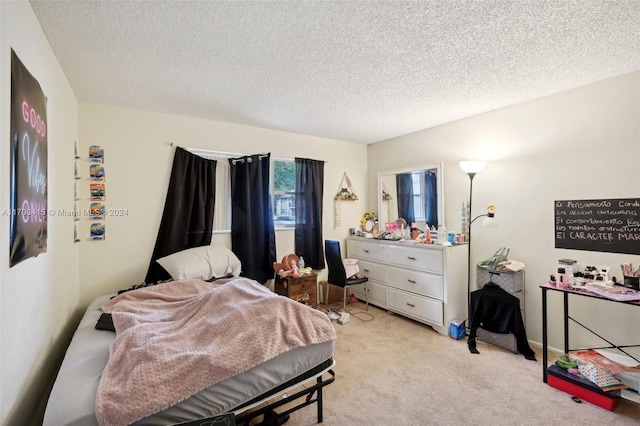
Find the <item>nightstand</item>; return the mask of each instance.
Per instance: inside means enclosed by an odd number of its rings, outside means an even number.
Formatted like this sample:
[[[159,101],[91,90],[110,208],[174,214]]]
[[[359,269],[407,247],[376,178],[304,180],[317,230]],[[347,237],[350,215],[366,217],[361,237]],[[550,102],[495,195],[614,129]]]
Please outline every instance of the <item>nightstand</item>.
[[[316,309],[317,303],[317,273],[311,273],[309,274],[302,275],[297,278],[276,276],[275,281],[275,293],[285,296],[310,306]]]

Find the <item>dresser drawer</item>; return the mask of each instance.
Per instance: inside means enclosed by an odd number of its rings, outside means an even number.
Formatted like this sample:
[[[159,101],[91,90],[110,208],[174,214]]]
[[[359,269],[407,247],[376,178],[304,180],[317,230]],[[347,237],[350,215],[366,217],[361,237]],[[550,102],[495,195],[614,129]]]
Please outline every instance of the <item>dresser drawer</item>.
[[[387,282],[387,265],[375,263],[364,260],[358,260],[358,265],[360,273],[364,276],[372,280],[376,280],[382,282]]]
[[[374,261],[386,262],[387,258],[386,254],[387,248],[385,245],[378,244],[361,241],[348,240],[347,245],[347,253],[349,258],[366,259]]]
[[[441,249],[434,249],[411,247],[403,247],[395,245],[390,245],[388,252],[388,261],[390,264],[412,268],[439,274],[443,274],[443,254]]]
[[[374,281],[367,281],[368,298],[368,302],[386,309],[388,300],[387,293],[387,286],[381,283]],[[365,288],[364,283],[360,285],[356,285],[349,287],[352,291],[361,301],[365,302]]]
[[[390,310],[397,311],[408,316],[439,326],[443,326],[443,305],[442,301],[429,298],[408,293],[397,289],[388,288],[388,306]]]
[[[403,269],[395,267],[389,267],[389,278],[388,282],[390,286],[398,288],[422,295],[442,300],[444,296],[444,282],[443,276],[409,269]]]

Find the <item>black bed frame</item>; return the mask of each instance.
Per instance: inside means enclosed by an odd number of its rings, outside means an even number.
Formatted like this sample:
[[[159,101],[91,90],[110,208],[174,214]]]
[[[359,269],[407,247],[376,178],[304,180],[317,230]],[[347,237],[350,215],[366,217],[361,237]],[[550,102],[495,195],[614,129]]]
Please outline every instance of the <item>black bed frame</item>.
[[[323,379],[322,375],[317,377],[315,384],[293,394],[273,402],[262,408],[242,413],[236,417],[236,425],[248,426],[251,420],[264,414],[265,419],[261,424],[268,426],[282,424],[282,420],[287,419],[289,414],[314,403],[317,403],[317,423],[322,423],[323,419],[323,395],[322,388],[332,383],[335,379],[335,373],[330,368],[327,372],[331,377]],[[304,401],[300,401],[293,407],[279,413],[274,410],[283,405],[288,404],[304,397]]]
[[[249,426],[251,420],[263,415],[263,420],[258,424],[262,426],[275,426],[283,424],[288,418],[289,414],[317,402],[317,423],[323,423],[323,395],[322,388],[334,382],[335,374],[331,367],[335,364],[331,358],[315,368],[275,388],[267,394],[256,398],[234,409],[232,413],[178,424],[182,426],[191,426],[236,425]],[[253,404],[273,398],[295,385],[302,385],[305,381],[320,373],[313,384],[293,394],[285,396],[261,408],[253,410],[247,408]],[[281,412],[275,412],[276,408],[289,404],[304,397],[304,401],[298,401],[293,407]],[[328,373],[330,377],[323,379],[324,372]],[[246,406],[247,410],[243,411]]]

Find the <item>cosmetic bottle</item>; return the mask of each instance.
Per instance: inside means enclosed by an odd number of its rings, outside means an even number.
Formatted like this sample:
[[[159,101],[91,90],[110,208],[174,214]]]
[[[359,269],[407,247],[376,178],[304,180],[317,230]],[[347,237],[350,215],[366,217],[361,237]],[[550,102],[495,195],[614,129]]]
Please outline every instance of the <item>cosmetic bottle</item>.
[[[558,268],[558,272],[556,276],[556,287],[559,288],[565,288],[569,286],[568,279],[565,268]]]
[[[446,228],[444,225],[438,225],[437,235],[438,243],[440,244],[444,244],[447,240],[448,236]]]
[[[452,245],[456,244],[456,234],[453,232],[449,232],[448,235],[448,240]]]
[[[438,233],[434,225],[432,225],[430,231],[430,238],[432,243],[435,244],[439,241],[437,241],[438,237]]]

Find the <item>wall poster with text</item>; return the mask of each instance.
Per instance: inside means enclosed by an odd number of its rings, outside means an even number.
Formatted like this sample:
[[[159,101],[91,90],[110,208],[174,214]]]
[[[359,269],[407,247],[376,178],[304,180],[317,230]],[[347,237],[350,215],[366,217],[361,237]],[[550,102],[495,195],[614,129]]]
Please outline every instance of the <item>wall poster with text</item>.
[[[11,66],[11,107],[10,142],[10,267],[47,251],[47,122],[46,99],[39,83],[24,66],[12,49]]]

